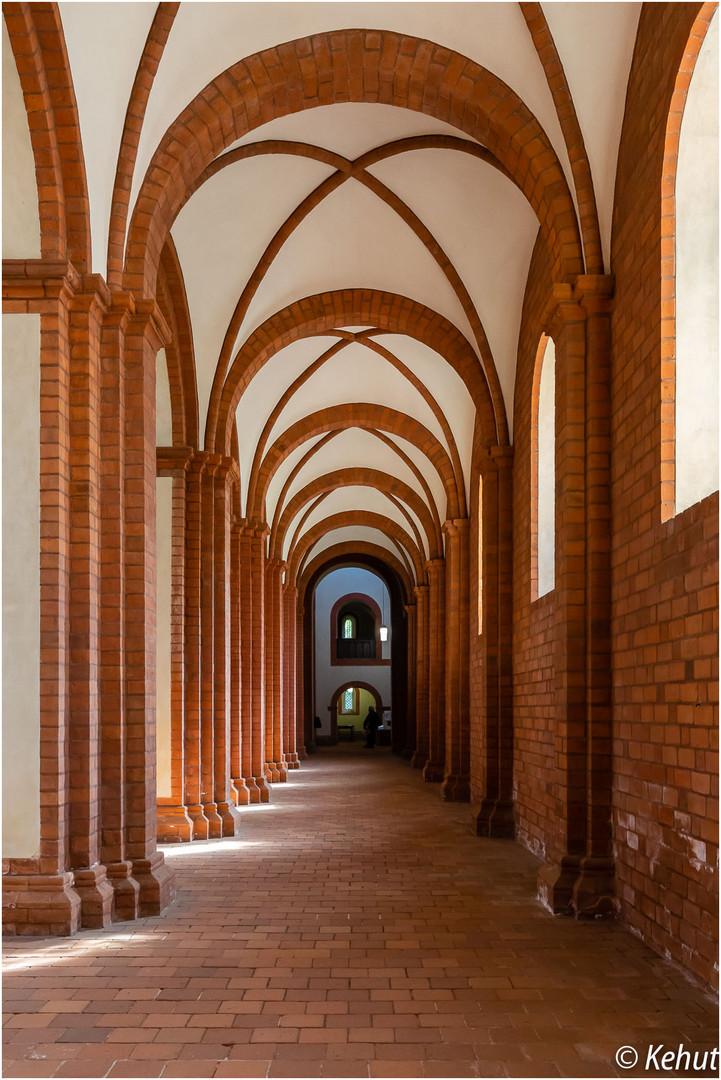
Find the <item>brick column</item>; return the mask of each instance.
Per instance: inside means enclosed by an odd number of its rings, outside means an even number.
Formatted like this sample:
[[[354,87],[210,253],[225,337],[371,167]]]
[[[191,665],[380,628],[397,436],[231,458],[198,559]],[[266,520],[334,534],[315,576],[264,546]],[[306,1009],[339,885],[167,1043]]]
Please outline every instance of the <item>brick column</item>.
[[[265,573],[267,528],[262,523],[246,520],[241,529],[242,554],[241,565],[241,646],[243,681],[242,737],[244,762],[246,741],[249,748],[247,758],[248,772],[243,775],[253,801],[269,801],[269,793],[264,772],[265,758]]]
[[[214,600],[216,569],[215,526],[215,474],[220,456],[203,452],[204,468],[200,474],[201,484],[201,525],[200,548],[201,561],[200,590],[200,797],[203,813],[208,822],[208,834],[210,838],[220,838],[223,833],[223,822],[215,800],[215,694],[216,686],[214,672],[215,653],[214,640],[215,609]]]
[[[415,603],[408,603],[405,608],[407,619],[407,649],[409,660],[407,671],[407,685],[406,698],[407,702],[406,717],[406,736],[402,756],[408,760],[412,760],[416,749],[416,679],[417,669],[414,660],[417,653],[417,628],[416,617],[417,613]]]
[[[295,623],[296,657],[295,664],[295,682],[292,690],[295,702],[296,730],[296,743],[299,761],[305,760],[308,756],[306,744],[314,735],[309,735],[307,725],[312,722],[312,718],[307,715],[308,711],[306,704],[307,691],[304,678],[304,647],[305,643],[304,626],[305,609],[302,605],[298,605],[296,600]]]
[[[126,533],[125,554],[126,605],[125,626],[125,668],[127,769],[126,774],[127,808],[125,826],[127,856],[133,861],[133,875],[140,884],[139,913],[144,916],[158,914],[173,897],[172,875],[156,845],[155,734],[155,436],[155,388],[156,352],[168,339],[168,330],[154,301],[144,300],[136,303],[136,311],[129,323],[125,341],[125,480],[124,503]]]
[[[214,572],[212,585],[213,615],[212,643],[213,649],[212,669],[214,683],[213,706],[213,795],[216,808],[221,821],[221,835],[234,836],[239,828],[239,814],[230,796],[231,702],[230,630],[231,534],[232,488],[238,478],[238,465],[230,458],[214,459],[213,478],[213,562]]]
[[[81,903],[67,859],[69,845],[68,744],[70,722],[68,684],[70,573],[70,381],[69,304],[80,283],[79,275],[67,260],[3,260],[3,314],[30,313],[40,314],[40,464],[39,468],[40,506],[40,769],[38,797],[40,804],[40,851],[37,857],[7,859],[3,876],[3,929],[6,934],[69,935],[79,929]]]
[[[612,282],[609,278],[580,277],[573,293],[570,286],[556,286],[544,321],[556,344],[556,491],[556,680],[555,781],[560,817],[539,877],[539,894],[552,910],[570,910],[576,914],[595,914],[613,909],[614,889],[610,828],[611,772],[609,611],[610,607],[609,538],[610,511],[609,474],[610,439],[609,410],[610,367],[608,313]]]
[[[245,778],[250,772],[250,741],[248,733],[244,731],[243,716],[245,668],[243,644],[241,640],[241,614],[243,602],[241,595],[243,577],[241,567],[243,552],[242,530],[239,520],[234,518],[231,524],[231,574],[230,597],[230,662],[231,668],[230,691],[230,763],[231,793],[237,805],[247,805],[252,801],[259,801],[259,796],[253,800]]]
[[[481,667],[482,671],[481,718],[481,766],[480,787],[484,797],[474,819],[477,835],[511,839],[515,834],[513,788],[512,611],[512,477],[513,449],[509,447],[493,447],[481,458],[482,496],[481,520],[482,581],[478,584],[482,591]]]
[[[470,616],[469,593],[469,522],[467,517],[445,522],[444,529],[446,540],[446,585],[445,682],[445,771],[441,794],[445,801],[468,801],[470,797],[469,678],[469,624]]]
[[[429,756],[423,771],[424,780],[428,782],[442,782],[445,772],[445,681],[444,677],[445,655],[445,560],[435,559],[426,563],[429,584],[428,617],[428,658]]]
[[[100,928],[112,921],[114,898],[105,865],[100,863],[100,752],[101,742],[99,704],[100,494],[100,339],[102,318],[111,298],[100,278],[88,278],[70,303],[71,382],[70,387],[70,491],[71,536],[70,551],[70,735],[69,750],[70,864],[75,874],[75,887],[81,898],[81,925]]]
[[[428,604],[429,589],[427,585],[415,586],[414,592],[416,600],[416,650],[413,658],[415,669],[415,689],[416,693],[415,706],[416,727],[415,732],[415,750],[411,762],[414,768],[424,768],[429,758],[430,749],[428,666],[429,649]]]
[[[125,334],[134,305],[128,295],[116,294],[103,320],[101,352],[99,433],[103,467],[101,477],[100,556],[102,572],[99,580],[100,694],[99,706],[102,736],[100,750],[100,811],[102,822],[100,857],[115,893],[115,916],[124,920],[137,918],[139,903],[139,885],[132,875],[132,863],[126,856],[125,820],[127,801],[125,778],[127,763],[126,729],[125,644],[125,545],[124,510],[125,464],[124,455],[125,395],[124,361]]]
[[[203,525],[202,510],[202,491],[205,462],[203,455],[195,454],[190,461],[186,475],[185,568],[185,694],[184,749],[185,756],[184,803],[192,823],[192,839],[206,839],[210,835],[208,818],[204,815],[201,793],[201,696],[202,674],[201,651],[202,632],[201,611],[201,552]]]
[[[282,577],[287,565],[280,560],[271,560],[266,563],[265,596],[265,675],[266,709],[265,732],[266,739],[265,762],[267,773],[272,782],[283,782],[288,778],[283,753],[282,670],[283,643]]]
[[[188,469],[194,453],[191,447],[158,447],[156,451],[157,476],[172,476],[171,590],[171,796],[158,798],[157,830],[160,843],[190,841],[193,837],[193,822],[185,802],[187,753],[186,738],[186,519],[188,484]]]
[[[296,692],[296,669],[297,655],[296,634],[297,622],[296,611],[298,596],[298,589],[291,587],[287,581],[283,588],[284,640],[284,648],[282,661],[283,671],[283,681],[284,751],[287,768],[298,769],[300,762],[297,743]]]

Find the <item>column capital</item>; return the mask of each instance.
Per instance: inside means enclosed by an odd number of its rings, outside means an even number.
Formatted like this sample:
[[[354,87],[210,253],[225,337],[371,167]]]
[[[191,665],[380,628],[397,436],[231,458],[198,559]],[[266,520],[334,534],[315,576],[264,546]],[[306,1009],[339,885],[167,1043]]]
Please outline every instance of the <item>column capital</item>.
[[[41,259],[24,260],[18,259],[3,259],[3,298],[4,310],[9,313],[25,311],[41,313],[50,301],[68,304],[77,291],[82,288],[82,278],[71,262],[63,259]]]
[[[557,336],[567,324],[580,323],[585,322],[586,314],[581,304],[574,297],[572,285],[565,283],[560,284],[554,284],[541,316],[541,327],[546,334],[555,340]]]
[[[428,590],[428,585],[421,584],[414,586],[413,591],[417,602],[423,602],[427,596]]]
[[[140,299],[134,298],[134,311],[130,324],[131,331],[147,336],[156,352],[172,341],[172,334],[164,317],[155,299]]]
[[[445,559],[439,558],[435,559],[425,561],[425,566],[429,580],[439,577],[445,571]]]
[[[158,476],[181,476],[188,470],[194,455],[194,449],[189,446],[158,446],[156,450],[156,472]]]
[[[573,292],[573,297],[583,308],[587,315],[596,314],[610,314],[615,288],[615,275],[579,275],[574,285]]]
[[[239,523],[241,535],[246,537],[267,538],[271,530],[268,524],[257,519],[247,518],[240,518]]]
[[[478,457],[478,463],[481,474],[492,470],[499,471],[511,468],[513,464],[514,456],[514,447],[511,445],[485,447],[480,453]]]
[[[104,315],[110,311],[112,303],[112,295],[102,276],[98,274],[89,274],[82,277],[79,284],[80,288],[75,288],[68,304],[69,310]]]
[[[443,523],[442,530],[443,533],[448,536],[454,536],[468,530],[469,526],[469,519],[465,517],[466,518],[448,519]]]

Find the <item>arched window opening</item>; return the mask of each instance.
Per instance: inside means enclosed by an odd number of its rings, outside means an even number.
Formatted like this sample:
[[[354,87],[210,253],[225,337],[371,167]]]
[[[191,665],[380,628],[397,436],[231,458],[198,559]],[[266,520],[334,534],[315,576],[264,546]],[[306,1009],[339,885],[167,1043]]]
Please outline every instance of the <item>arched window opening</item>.
[[[380,658],[378,654],[380,648],[379,639],[380,611],[375,611],[359,597],[355,597],[343,603],[337,613],[335,636],[335,660],[348,661],[374,661]]]
[[[341,715],[351,715],[358,714],[358,688],[348,688],[341,694],[341,706],[340,711]]]
[[[531,452],[531,584],[532,600],[536,600],[552,591],[555,584],[555,343],[546,335],[542,335],[537,352],[532,395]]]
[[[678,75],[667,122],[662,201],[662,279],[661,430],[661,491],[662,519],[666,521],[718,489],[718,318],[719,184],[718,161],[718,18],[711,16],[705,4],[693,28]]]
[[[483,478],[479,476],[478,501],[477,528],[478,532],[477,555],[477,632],[480,636],[483,631]]]

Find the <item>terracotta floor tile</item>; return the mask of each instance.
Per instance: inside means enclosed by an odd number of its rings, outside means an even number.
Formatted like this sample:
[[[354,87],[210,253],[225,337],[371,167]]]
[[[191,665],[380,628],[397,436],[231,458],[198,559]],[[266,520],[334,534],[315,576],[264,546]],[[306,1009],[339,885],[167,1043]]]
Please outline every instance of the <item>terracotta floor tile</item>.
[[[272,805],[241,810],[241,833],[235,842],[168,846],[165,857],[177,876],[178,896],[166,915],[79,933],[74,939],[9,940],[6,949],[6,1076],[213,1077],[393,1077],[618,1076],[614,1053],[623,1044],[644,1051],[651,1041],[702,1049],[716,1042],[715,1002],[614,922],[555,919],[535,900],[538,861],[514,842],[476,839],[469,828],[470,807],[439,802],[438,791],[386,750],[368,762],[357,744],[322,749],[272,792]]]

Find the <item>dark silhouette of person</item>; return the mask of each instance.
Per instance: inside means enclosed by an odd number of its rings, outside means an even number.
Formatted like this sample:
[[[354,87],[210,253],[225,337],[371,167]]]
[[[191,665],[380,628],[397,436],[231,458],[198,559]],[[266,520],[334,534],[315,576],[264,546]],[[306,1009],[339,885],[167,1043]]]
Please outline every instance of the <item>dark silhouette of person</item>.
[[[381,720],[372,705],[369,709],[363,724],[363,727],[366,733],[366,743],[364,748],[371,749],[375,748],[377,730],[381,725]]]

